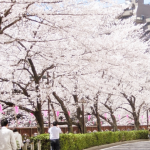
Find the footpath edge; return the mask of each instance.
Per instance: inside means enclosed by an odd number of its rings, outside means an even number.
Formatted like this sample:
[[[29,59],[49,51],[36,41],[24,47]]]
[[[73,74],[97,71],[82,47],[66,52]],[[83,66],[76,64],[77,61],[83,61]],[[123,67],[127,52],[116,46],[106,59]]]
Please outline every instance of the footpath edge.
[[[144,141],[150,141],[149,139],[141,139],[137,140],[125,141],[119,142],[108,144],[97,146],[85,149],[82,150],[101,150],[102,149],[111,147],[124,144],[137,142]]]

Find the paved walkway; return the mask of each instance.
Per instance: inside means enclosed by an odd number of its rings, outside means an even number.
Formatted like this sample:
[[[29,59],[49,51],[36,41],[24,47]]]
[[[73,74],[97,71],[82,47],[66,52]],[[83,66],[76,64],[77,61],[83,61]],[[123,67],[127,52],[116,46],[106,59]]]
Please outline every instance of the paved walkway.
[[[100,149],[103,150],[150,150],[150,141],[145,141],[143,142],[137,142],[125,144],[120,145],[116,146],[115,146],[108,148]]]
[[[108,144],[94,147],[86,149],[83,150],[150,150],[150,140],[134,140],[132,141],[118,142],[116,143]]]

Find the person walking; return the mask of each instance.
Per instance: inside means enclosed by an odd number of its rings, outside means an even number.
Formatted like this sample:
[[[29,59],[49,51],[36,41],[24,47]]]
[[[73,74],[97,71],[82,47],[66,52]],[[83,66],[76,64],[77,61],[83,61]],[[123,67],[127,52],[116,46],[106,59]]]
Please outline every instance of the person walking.
[[[13,132],[14,131],[12,131],[6,128],[8,128],[8,121],[9,120],[5,119],[1,121],[1,124],[2,128],[0,130],[0,150],[16,150],[17,148],[17,146]]]
[[[51,150],[60,150],[59,136],[60,132],[61,134],[62,132],[58,125],[57,121],[55,121],[54,120],[53,125],[51,128],[50,127],[48,131],[50,134],[50,140],[51,146]]]
[[[21,134],[20,134],[16,128],[13,130],[15,139],[17,144],[17,150],[22,150],[23,145],[22,138]]]

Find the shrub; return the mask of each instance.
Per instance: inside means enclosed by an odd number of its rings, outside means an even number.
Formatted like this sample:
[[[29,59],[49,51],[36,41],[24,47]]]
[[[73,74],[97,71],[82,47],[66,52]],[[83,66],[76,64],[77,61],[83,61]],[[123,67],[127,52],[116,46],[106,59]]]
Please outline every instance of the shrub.
[[[147,139],[148,137],[148,131],[146,130],[139,130],[137,131],[122,131],[110,132],[112,131],[100,132],[91,133],[81,134],[71,134],[73,133],[67,134],[61,134],[60,136],[60,140],[61,150],[80,150],[91,147],[106,144],[113,143],[121,141],[125,141],[139,139]],[[41,149],[44,150],[49,150],[50,148],[49,134],[42,134],[35,137],[32,137],[31,140],[32,140],[36,143],[39,140],[41,140]],[[37,145],[35,144],[35,150],[37,150]]]

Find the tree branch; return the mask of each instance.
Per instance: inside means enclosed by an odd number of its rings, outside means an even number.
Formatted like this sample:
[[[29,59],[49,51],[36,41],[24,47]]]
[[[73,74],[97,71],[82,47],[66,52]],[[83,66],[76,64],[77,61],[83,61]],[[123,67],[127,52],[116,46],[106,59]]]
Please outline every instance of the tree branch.
[[[21,20],[21,17],[17,19],[8,25],[6,26],[1,30],[0,29],[0,34],[2,34],[4,30],[5,30],[16,23]]]
[[[36,85],[37,84],[39,84],[39,79],[34,65],[31,59],[29,58],[28,60],[30,64],[34,77]]]
[[[137,113],[138,115],[139,116],[142,106],[146,103],[143,101],[141,105],[140,105]]]
[[[30,96],[25,88],[22,87],[19,83],[13,82],[11,82],[19,86],[22,90],[24,95],[28,97],[30,97]]]
[[[64,111],[64,115],[65,115],[67,121],[70,122],[71,122],[71,120],[66,107],[65,106],[63,102],[55,92],[52,93],[53,95],[56,99],[61,105],[62,110]]]
[[[29,71],[30,70],[24,67],[23,69],[25,70],[34,78],[33,74]]]
[[[52,65],[51,66],[44,69],[41,74],[38,78],[39,81],[43,76],[46,71],[54,68],[56,66]]]
[[[105,118],[104,116],[99,114],[99,117],[106,121],[112,126],[113,126],[113,124],[110,120]]]
[[[34,111],[22,106],[20,106],[16,105],[22,110],[24,110],[33,114],[36,113]],[[16,106],[15,105],[15,104],[11,102],[8,102],[1,100],[0,101],[1,102],[5,104],[10,107]]]
[[[121,108],[132,114],[132,112],[125,108],[121,107],[119,108]]]

